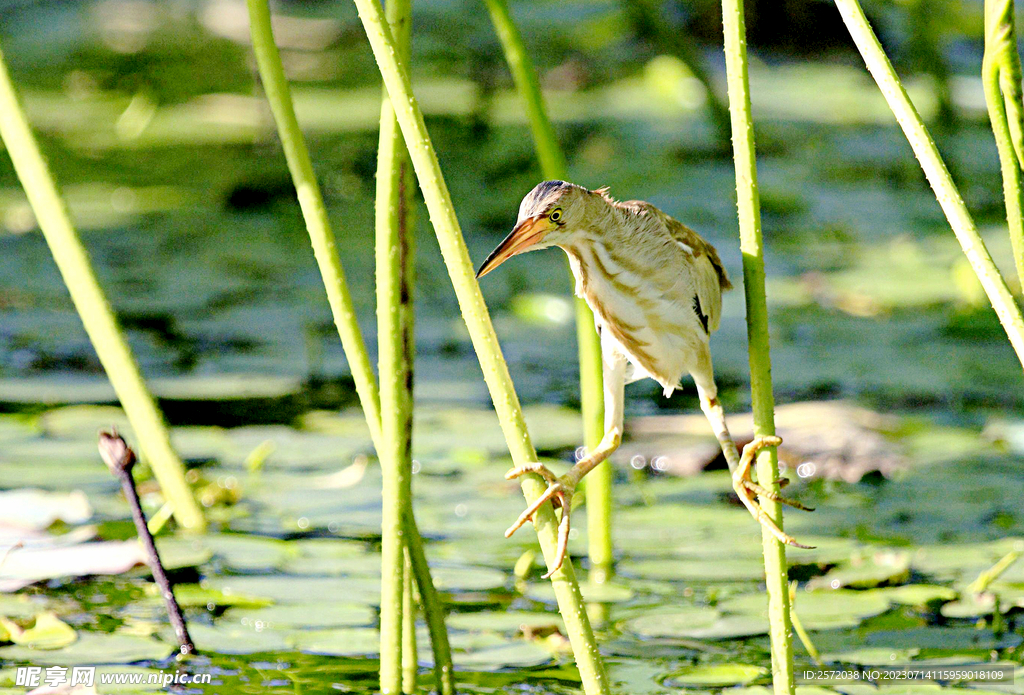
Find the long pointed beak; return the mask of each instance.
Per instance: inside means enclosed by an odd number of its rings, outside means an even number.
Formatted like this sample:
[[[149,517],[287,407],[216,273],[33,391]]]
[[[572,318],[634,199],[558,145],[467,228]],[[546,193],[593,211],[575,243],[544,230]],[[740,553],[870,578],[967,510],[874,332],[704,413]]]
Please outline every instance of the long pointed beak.
[[[546,216],[535,216],[527,219],[518,224],[506,238],[493,250],[480,267],[476,275],[478,279],[482,277],[511,257],[527,251],[541,240],[546,234],[550,228]]]

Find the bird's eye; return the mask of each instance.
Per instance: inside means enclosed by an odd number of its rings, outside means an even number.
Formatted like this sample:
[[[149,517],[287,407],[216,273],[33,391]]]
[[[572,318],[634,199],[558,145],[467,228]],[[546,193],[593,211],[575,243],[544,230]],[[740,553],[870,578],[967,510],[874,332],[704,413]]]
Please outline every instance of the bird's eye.
[[[562,211],[559,207],[550,212],[548,216],[550,221],[558,223],[562,216]]]

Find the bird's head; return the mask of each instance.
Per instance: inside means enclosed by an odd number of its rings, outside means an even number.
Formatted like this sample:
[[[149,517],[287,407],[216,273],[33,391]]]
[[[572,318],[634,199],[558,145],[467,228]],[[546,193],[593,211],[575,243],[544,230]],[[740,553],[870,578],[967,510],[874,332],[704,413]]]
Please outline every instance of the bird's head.
[[[484,261],[477,273],[479,279],[509,258],[525,252],[567,243],[580,228],[583,220],[587,218],[587,208],[598,200],[602,200],[600,196],[578,185],[558,180],[541,182],[525,196],[520,205],[517,222],[511,233],[500,243]]]

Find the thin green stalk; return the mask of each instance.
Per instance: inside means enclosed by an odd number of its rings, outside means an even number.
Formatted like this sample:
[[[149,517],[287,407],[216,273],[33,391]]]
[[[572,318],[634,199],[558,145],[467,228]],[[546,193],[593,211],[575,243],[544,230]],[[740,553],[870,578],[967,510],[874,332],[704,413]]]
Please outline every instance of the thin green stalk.
[[[1024,289],[1024,191],[1021,168],[1024,164],[1024,108],[1021,89],[1021,70],[1015,33],[1013,0],[985,0],[985,50],[982,73],[985,95],[1000,162],[1009,232],[1019,281]]]
[[[506,0],[485,0],[519,94],[524,102],[543,176],[547,179],[566,179],[568,174],[567,164],[545,106],[537,74],[520,32],[512,17]],[[581,402],[584,425],[585,445],[591,449],[598,446],[604,434],[603,411],[603,370],[600,340],[596,331],[593,315],[583,298],[575,297],[577,336],[580,370]],[[588,546],[592,581],[602,582],[611,576],[613,566],[613,554],[611,530],[612,492],[612,467],[608,461],[593,470],[585,480],[586,492]]]
[[[381,107],[376,188],[376,282],[378,337],[378,370],[380,385],[382,449],[378,450],[383,480],[380,688],[384,695],[401,692],[403,684],[403,626],[404,548],[403,519],[411,505],[411,468],[413,332],[412,273],[413,266],[411,185],[406,148],[396,121],[393,108],[385,91]],[[386,17],[403,58],[409,60],[411,34],[411,0],[387,0]]]
[[[119,328],[115,317],[92,268],[89,257],[77,234],[18,100],[3,57],[0,52],[0,133],[37,220],[89,337],[134,430],[141,450],[152,469],[167,500],[172,504],[175,518],[183,528],[201,532],[205,527],[205,520],[186,482],[184,466],[172,447],[166,423],[143,379],[133,355]]]
[[[511,455],[516,465],[536,461],[536,453],[529,437],[520,405],[494,332],[441,170],[405,68],[379,6],[375,0],[354,0],[387,90],[393,103],[448,271]],[[608,692],[608,683],[570,561],[566,561],[551,577],[554,591],[578,665],[585,692],[589,695]],[[556,561],[557,523],[551,504],[545,504],[535,516],[535,526],[549,568]],[[522,487],[528,502],[537,499],[547,487],[538,475],[523,476]]]
[[[789,588],[789,594],[791,611],[790,612],[793,628],[812,660],[819,666],[823,665],[819,652],[813,643],[808,632],[804,628],[799,618],[799,612],[796,607],[796,597],[797,581],[791,581]]]
[[[412,695],[416,690],[418,671],[418,652],[416,636],[416,604],[413,592],[413,575],[408,550],[405,555],[403,607],[402,614],[403,623],[402,670],[402,693],[406,695]]]
[[[287,81],[271,29],[269,8],[266,0],[247,0],[252,42],[265,92],[276,122],[290,173],[296,189],[299,203],[323,280],[333,316],[360,400],[364,405],[373,442],[379,451],[381,422],[379,396],[371,363],[361,334],[334,236],[305,142],[298,124]]]
[[[743,0],[723,0],[723,21],[727,79],[733,142],[739,224],[747,318],[748,346],[755,436],[775,435],[774,400],[772,389],[764,263],[753,126],[750,98]],[[767,587],[774,692],[778,695],[792,695],[795,687],[794,678],[792,630],[785,547],[762,525],[762,541]],[[779,471],[776,450],[768,447],[758,455],[756,465],[757,478],[761,485],[778,492]],[[781,530],[783,526],[781,507],[776,501],[761,496],[760,504]]]
[[[836,0],[836,4],[867,66],[910,143],[965,254],[987,295],[1020,361],[1024,366],[1024,319],[1005,282],[995,265],[935,145],[868,22],[857,0]]]
[[[974,593],[982,593],[1021,557],[1022,553],[1018,551],[1010,551],[1005,555],[991,567],[981,572],[977,578],[967,587],[967,591]]]
[[[432,581],[422,544],[422,540],[410,509],[406,522],[406,538],[412,572],[416,581],[419,599],[431,638],[437,691],[441,695],[455,695],[454,672],[449,642],[444,620],[444,610],[437,591]]]
[[[272,32],[269,9],[266,0],[248,0],[253,46],[262,79],[278,129],[331,307],[335,323],[354,378],[361,405],[375,449],[379,452],[383,450],[380,397],[368,354],[356,320],[351,297],[313,169],[295,114],[290,92]],[[404,533],[430,632],[440,691],[445,695],[454,693],[451,653],[441,605],[432,581],[421,538],[410,508],[404,522]]]

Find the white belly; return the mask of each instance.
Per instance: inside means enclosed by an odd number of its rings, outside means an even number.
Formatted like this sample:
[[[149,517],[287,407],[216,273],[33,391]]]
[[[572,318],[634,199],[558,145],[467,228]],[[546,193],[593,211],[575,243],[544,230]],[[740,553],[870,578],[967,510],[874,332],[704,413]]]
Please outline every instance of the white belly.
[[[696,366],[698,357],[708,347],[708,337],[692,309],[692,289],[681,285],[672,287],[659,297],[651,288],[650,279],[640,277],[618,264],[599,244],[587,249],[567,249],[571,268],[576,278],[576,291],[590,306],[604,345],[625,357],[632,367],[627,376],[629,382],[649,377],[661,384],[667,396],[677,388],[681,377]]]

